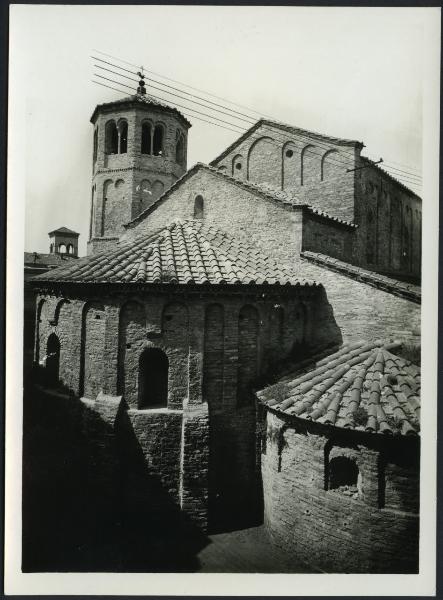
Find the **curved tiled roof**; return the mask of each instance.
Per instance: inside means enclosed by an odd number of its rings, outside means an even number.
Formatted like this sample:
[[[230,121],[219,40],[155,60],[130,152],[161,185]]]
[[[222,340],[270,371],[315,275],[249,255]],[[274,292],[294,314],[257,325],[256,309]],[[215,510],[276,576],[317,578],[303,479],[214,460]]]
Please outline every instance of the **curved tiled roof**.
[[[191,124],[178,109],[161,102],[149,95],[139,94],[134,94],[107,103],[103,103],[96,106],[90,120],[93,124],[95,120],[96,114],[100,109],[112,109],[121,105],[139,104],[157,107],[169,110],[177,115],[186,123],[189,128]]]
[[[86,283],[189,284],[238,284],[321,285],[311,281],[298,279],[290,272],[280,267],[275,260],[264,255],[262,251],[243,241],[235,239],[214,227],[205,225],[200,221],[189,220],[184,222],[175,222],[151,236],[143,235],[133,240],[119,242],[115,250],[101,253],[76,261],[75,265],[57,269],[37,277],[34,281]]]
[[[260,195],[262,197],[279,203],[287,208],[305,208],[315,214],[327,219],[348,227],[357,228],[358,226],[352,222],[341,220],[315,208],[304,202],[300,202],[293,196],[284,191],[278,190],[268,186],[256,184],[249,181],[238,179],[227,174],[214,167],[201,163],[197,163],[176,181],[150,206],[131,221],[124,226],[130,227],[144,219],[149,214],[160,204],[167,199],[170,193],[177,189],[183,181],[184,181],[198,170],[203,169],[229,181],[242,188]]]
[[[371,433],[413,435],[418,435],[420,428],[420,368],[389,351],[401,347],[400,343],[396,342],[385,344],[377,341],[372,343],[361,342],[342,346],[339,350],[320,359],[313,358],[298,366],[298,370],[284,377],[276,384],[256,393],[259,400],[268,407],[280,412],[321,424]]]
[[[392,278],[351,264],[321,253],[304,250],[301,253],[301,257],[306,259],[318,265],[329,269],[382,290],[407,299],[418,304],[421,303],[421,290],[420,286],[397,280]]]

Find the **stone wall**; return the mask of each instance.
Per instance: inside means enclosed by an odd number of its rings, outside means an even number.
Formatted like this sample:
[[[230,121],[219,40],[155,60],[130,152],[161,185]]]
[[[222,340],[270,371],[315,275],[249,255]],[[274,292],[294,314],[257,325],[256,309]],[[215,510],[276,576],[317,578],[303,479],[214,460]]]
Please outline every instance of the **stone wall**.
[[[388,438],[378,435],[360,435],[334,428],[314,427],[302,419],[291,420],[263,410],[262,465],[265,523],[274,543],[304,560],[313,567],[329,572],[364,573],[418,573],[419,442],[415,439]],[[358,470],[358,491],[348,489],[344,486],[333,488],[328,470],[338,456],[351,460]]]

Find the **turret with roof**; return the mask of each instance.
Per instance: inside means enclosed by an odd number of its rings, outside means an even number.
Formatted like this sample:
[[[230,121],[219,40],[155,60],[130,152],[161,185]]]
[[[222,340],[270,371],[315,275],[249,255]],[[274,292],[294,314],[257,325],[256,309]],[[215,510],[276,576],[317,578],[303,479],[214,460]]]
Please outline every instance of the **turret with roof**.
[[[110,247],[118,240],[124,225],[148,207],[186,171],[187,133],[191,124],[178,110],[160,102],[147,95],[144,81],[141,74],[137,94],[96,106],[90,120],[94,127],[93,140],[93,171],[88,254]]]

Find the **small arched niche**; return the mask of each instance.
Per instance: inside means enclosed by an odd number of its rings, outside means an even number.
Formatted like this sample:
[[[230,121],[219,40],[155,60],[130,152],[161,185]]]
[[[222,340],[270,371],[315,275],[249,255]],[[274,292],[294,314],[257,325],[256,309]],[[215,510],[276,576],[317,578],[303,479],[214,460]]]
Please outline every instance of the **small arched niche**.
[[[47,342],[46,353],[46,370],[48,382],[51,385],[56,385],[59,380],[60,354],[60,342],[58,336],[53,332],[48,338]]]
[[[143,409],[167,407],[168,397],[168,380],[169,362],[165,353],[161,350],[157,348],[146,348],[140,356],[139,362],[138,383],[138,408]]]
[[[204,213],[204,201],[203,196],[199,195],[197,195],[194,200],[194,218],[197,219],[203,219]]]

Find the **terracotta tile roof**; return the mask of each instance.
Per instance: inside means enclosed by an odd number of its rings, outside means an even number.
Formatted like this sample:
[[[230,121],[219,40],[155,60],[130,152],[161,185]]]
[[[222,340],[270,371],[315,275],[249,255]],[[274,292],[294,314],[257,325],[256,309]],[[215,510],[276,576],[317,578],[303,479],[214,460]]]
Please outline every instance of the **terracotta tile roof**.
[[[413,435],[418,435],[420,430],[420,368],[390,352],[401,346],[398,342],[384,344],[380,341],[370,343],[362,342],[344,345],[337,351],[332,354],[314,357],[297,366],[294,372],[280,379],[278,383],[256,393],[259,400],[268,407],[283,413],[325,425],[371,433]]]
[[[101,109],[110,110],[117,108],[122,108],[122,105],[135,106],[138,104],[141,105],[158,107],[166,109],[180,117],[182,121],[186,124],[188,128],[191,127],[191,124],[178,109],[161,102],[149,95],[134,94],[126,97],[115,100],[111,102],[99,104],[95,108],[90,120],[94,124],[97,112]]]
[[[72,261],[78,261],[78,257],[64,253],[63,254],[53,253],[44,253],[24,252],[24,259],[25,269],[27,266],[34,267],[45,267],[52,268],[60,266]]]
[[[320,253],[308,251],[304,251],[300,253],[302,257],[321,266],[323,266],[340,273],[398,296],[403,297],[416,303],[421,303],[421,288],[419,286],[394,279],[350,264]]]
[[[300,202],[297,198],[283,191],[275,189],[269,186],[255,184],[251,182],[235,178],[225,173],[214,167],[201,163],[197,163],[190,169],[169,188],[151,205],[144,211],[131,221],[124,226],[129,228],[141,221],[159,205],[167,199],[171,193],[175,190],[187,179],[199,170],[205,170],[242,188],[255,193],[266,199],[277,202],[285,208],[290,210],[296,208],[301,209],[305,208],[313,213],[340,224],[354,228],[359,227],[355,224],[332,216],[309,205],[304,202]]]
[[[79,233],[72,230],[63,226],[64,227],[61,227],[48,233],[48,235],[51,235],[55,233],[68,234],[69,234],[77,236],[81,235]]]
[[[130,241],[126,240],[119,242],[115,250],[102,253],[78,260],[74,265],[48,272],[32,280],[34,281],[92,283],[183,284],[245,284],[310,285],[321,285],[311,281],[298,279],[294,274],[280,267],[275,260],[266,256],[261,250],[244,241],[235,239],[214,227],[206,225],[199,221],[190,220],[183,222],[175,222],[153,235],[149,236],[144,235]]]
[[[294,135],[300,135],[315,139],[322,140],[334,144],[339,145],[363,147],[363,143],[355,140],[344,139],[326,135],[315,132],[270,119],[265,119],[263,118],[258,121],[236,140],[214,159],[210,162],[210,166],[214,166],[221,160],[231,152],[257,129],[262,126],[280,129]]]

